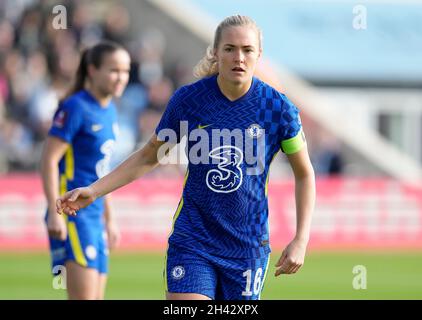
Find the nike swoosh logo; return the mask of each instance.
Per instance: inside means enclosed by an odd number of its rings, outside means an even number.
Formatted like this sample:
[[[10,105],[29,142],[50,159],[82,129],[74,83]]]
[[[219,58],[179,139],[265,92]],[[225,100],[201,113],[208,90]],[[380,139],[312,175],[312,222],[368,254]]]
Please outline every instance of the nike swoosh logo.
[[[203,129],[212,125],[213,124],[203,125],[199,124],[198,127],[198,129]]]
[[[93,132],[96,132],[102,129],[104,127],[100,124],[93,124],[91,128]]]

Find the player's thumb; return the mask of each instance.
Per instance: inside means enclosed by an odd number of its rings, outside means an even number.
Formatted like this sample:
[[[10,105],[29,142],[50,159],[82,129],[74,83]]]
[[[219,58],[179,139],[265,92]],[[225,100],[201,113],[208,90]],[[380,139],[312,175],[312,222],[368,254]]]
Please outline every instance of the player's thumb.
[[[287,258],[287,254],[286,250],[283,250],[282,254],[275,266],[278,267],[280,267],[286,259]]]
[[[76,201],[76,200],[78,197],[80,193],[78,189],[71,191],[69,196],[68,201],[72,202]]]

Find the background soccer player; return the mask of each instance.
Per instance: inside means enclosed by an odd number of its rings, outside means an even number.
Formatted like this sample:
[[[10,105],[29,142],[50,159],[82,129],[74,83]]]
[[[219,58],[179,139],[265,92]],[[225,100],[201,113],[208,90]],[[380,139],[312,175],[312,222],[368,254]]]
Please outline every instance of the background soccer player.
[[[61,101],[44,147],[41,166],[43,185],[48,204],[46,219],[52,259],[53,271],[55,266],[64,265],[66,269],[67,289],[69,299],[102,299],[105,291],[108,265],[108,247],[112,248],[117,243],[119,234],[111,217],[109,201],[107,197],[97,199],[89,206],[82,210],[81,216],[65,218],[56,214],[55,203],[59,193],[63,194],[68,190],[89,184],[108,173],[108,166],[116,136],[117,125],[116,112],[112,97],[121,95],[128,81],[130,64],[130,58],[126,50],[117,44],[110,42],[102,42],[85,51],[82,55],[74,87],[65,99]]]
[[[308,241],[315,196],[314,172],[310,162],[298,110],[285,96],[253,76],[257,62],[262,52],[261,32],[251,18],[236,15],[222,21],[216,30],[214,43],[196,69],[196,74],[204,79],[179,89],[172,97],[155,133],[146,146],[133,154],[111,173],[88,187],[77,189],[67,193],[57,201],[57,210],[73,216],[79,210],[98,198],[134,180],[154,168],[163,157],[164,142],[179,143],[183,135],[187,136],[189,163],[185,178],[183,194],[175,214],[166,260],[165,275],[167,299],[259,299],[267,271],[270,251],[269,243],[267,187],[270,163],[280,149],[287,155],[295,176],[297,223],[296,235],[283,252],[276,265],[275,275],[295,273],[303,264]],[[251,163],[251,150],[259,157],[255,163]],[[183,122],[187,124],[187,130],[181,130]]]

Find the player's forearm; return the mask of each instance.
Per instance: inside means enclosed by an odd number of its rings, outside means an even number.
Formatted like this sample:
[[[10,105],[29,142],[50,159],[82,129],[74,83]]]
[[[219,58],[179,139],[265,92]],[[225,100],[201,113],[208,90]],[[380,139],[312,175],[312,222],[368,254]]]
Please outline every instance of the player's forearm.
[[[55,202],[59,195],[59,184],[58,180],[59,174],[57,163],[53,163],[55,161],[43,159],[41,163],[41,173],[44,193],[46,197],[49,210],[50,209],[55,207]]]
[[[295,238],[300,240],[307,241],[309,240],[312,217],[313,212],[315,203],[315,179],[313,170],[306,175],[295,180],[296,211],[296,234]]]
[[[158,165],[157,157],[151,153],[147,146],[135,152],[124,161],[120,165],[107,175],[97,181],[90,186],[92,189],[96,197],[101,197],[121,187],[130,183],[150,171]]]

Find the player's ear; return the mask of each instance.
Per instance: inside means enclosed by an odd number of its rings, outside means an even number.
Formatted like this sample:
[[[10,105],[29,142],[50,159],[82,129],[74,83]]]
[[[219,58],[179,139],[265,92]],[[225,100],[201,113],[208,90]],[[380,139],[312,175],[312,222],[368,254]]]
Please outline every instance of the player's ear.
[[[93,64],[88,64],[87,69],[87,73],[88,77],[92,79],[93,78],[95,77],[95,74],[97,70]]]

